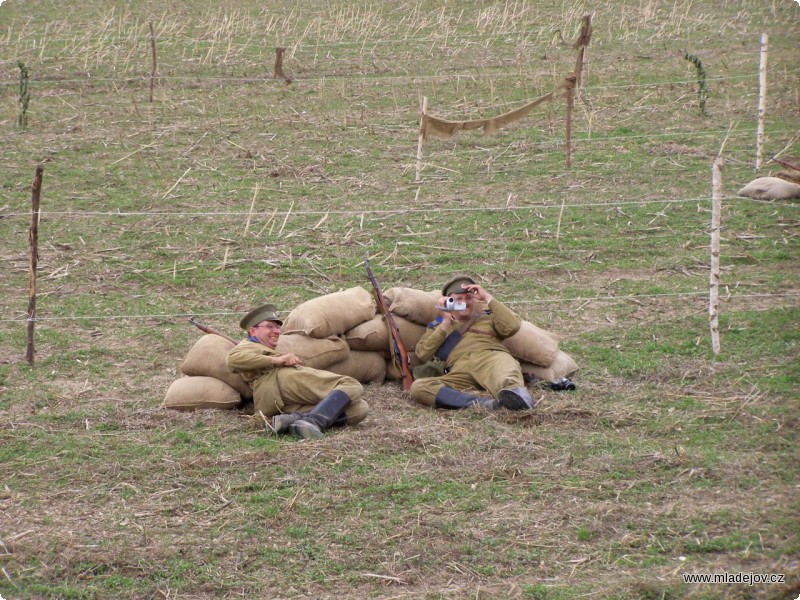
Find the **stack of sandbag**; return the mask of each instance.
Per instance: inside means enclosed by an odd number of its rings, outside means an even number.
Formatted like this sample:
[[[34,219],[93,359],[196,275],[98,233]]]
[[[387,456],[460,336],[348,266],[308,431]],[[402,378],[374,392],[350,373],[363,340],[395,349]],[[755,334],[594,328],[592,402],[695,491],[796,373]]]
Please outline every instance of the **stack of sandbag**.
[[[236,407],[244,400],[252,399],[252,389],[240,376],[229,371],[226,364],[226,356],[235,344],[218,335],[208,334],[200,338],[192,347],[186,356],[181,366],[182,377],[173,382],[168,390],[162,407],[178,410],[191,410],[207,408],[232,409]]]
[[[289,313],[282,327],[282,332],[276,349],[283,353],[290,352],[302,357],[306,366],[350,376],[363,383],[383,382],[386,369],[386,359],[381,353],[350,346],[344,335],[349,330],[375,317],[375,306],[371,296],[363,287],[354,287],[346,290],[318,297],[301,304]]]
[[[578,368],[574,360],[567,354],[559,349],[556,336],[524,320],[518,333],[503,342],[512,354],[520,362],[523,372],[536,380],[549,381],[574,374]],[[414,352],[415,346],[424,333],[427,324],[436,319],[439,313],[435,306],[441,295],[439,291],[428,292],[404,287],[395,287],[384,291],[384,296],[409,356],[412,369],[420,364]],[[402,377],[400,370],[391,358],[392,344],[386,319],[383,315],[377,314],[370,319],[345,332],[344,338],[352,351],[381,353],[387,361],[386,379],[397,380]],[[476,303],[476,310],[486,309],[480,303]]]
[[[383,295],[409,357],[410,365],[412,369],[422,363],[416,357],[414,350],[417,343],[424,333],[427,325],[438,316],[436,304],[440,296],[440,292],[427,292],[405,287],[393,287],[384,291]],[[351,349],[379,354],[383,357],[385,378],[397,381],[403,377],[396,362],[392,358],[393,347],[386,316],[375,312],[372,318],[345,332],[344,337]]]
[[[350,376],[363,383],[383,383],[385,379],[398,380],[403,376],[392,357],[393,347],[386,317],[378,313],[371,294],[361,287],[355,287],[315,298],[296,307],[285,319],[276,350],[282,353],[292,353],[302,358],[306,366]],[[190,350],[181,367],[182,376],[171,385],[162,406],[179,410],[206,408],[231,409],[252,398],[252,389],[238,374],[231,373],[227,368],[226,356],[235,345],[221,336],[208,334],[199,339]],[[572,375],[578,368],[573,359],[558,348],[556,336],[524,320],[520,331],[503,342],[512,354],[520,362],[523,372],[537,380],[552,380]],[[394,287],[385,291],[384,296],[408,354],[412,369],[422,363],[413,351],[429,324],[439,315],[436,305],[441,293],[437,291],[429,292],[403,287]],[[476,309],[484,308],[478,302]]]

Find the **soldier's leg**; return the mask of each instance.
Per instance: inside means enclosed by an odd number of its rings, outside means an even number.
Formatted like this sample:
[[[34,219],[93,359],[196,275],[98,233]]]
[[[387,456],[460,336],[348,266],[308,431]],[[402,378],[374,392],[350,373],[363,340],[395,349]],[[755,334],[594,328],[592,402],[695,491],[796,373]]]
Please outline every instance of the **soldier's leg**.
[[[278,372],[277,382],[283,405],[282,412],[287,413],[295,412],[308,413],[324,398],[334,390],[340,390],[349,395],[353,394],[357,399],[364,392],[360,383],[350,377],[336,374],[326,371],[308,368],[297,369],[291,368],[281,368]]]
[[[346,419],[343,423],[339,418],[333,425],[338,426],[347,424],[352,425],[362,422],[366,417],[369,411],[369,405],[362,399],[363,393],[363,386],[356,380],[350,377],[342,376],[339,381],[333,389],[346,393],[351,400],[344,413]]]
[[[473,360],[470,365],[473,376],[480,385],[487,390],[494,398],[498,398],[500,405],[511,410],[523,410],[532,408],[536,405],[524,384],[523,378],[519,363],[513,356],[504,352],[498,351],[482,354],[479,359]]]
[[[467,373],[451,373],[440,377],[423,378],[414,381],[409,391],[412,398],[423,405],[447,409],[460,409],[472,407],[477,404],[491,409],[495,407],[492,399],[479,397],[475,395],[465,393],[461,390],[473,388],[475,384]]]
[[[364,419],[368,410],[367,403],[360,399],[364,388],[353,378],[320,370],[305,368],[303,369],[281,369],[278,374],[278,382],[283,403],[284,414],[273,418],[273,427],[276,432],[288,431],[303,437],[320,437],[323,431],[343,417],[347,418],[347,422],[351,422],[346,411],[350,410],[354,423]]]
[[[435,400],[437,392],[446,385],[443,381],[441,377],[432,377],[426,378],[416,379],[412,384],[409,390],[409,393],[412,399],[421,404],[432,407],[435,406]]]

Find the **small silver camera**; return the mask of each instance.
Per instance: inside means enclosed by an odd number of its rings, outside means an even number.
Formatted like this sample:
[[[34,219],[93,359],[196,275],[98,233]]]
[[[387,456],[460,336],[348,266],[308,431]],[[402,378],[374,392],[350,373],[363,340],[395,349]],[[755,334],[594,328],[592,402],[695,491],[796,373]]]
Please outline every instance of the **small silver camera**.
[[[442,309],[446,311],[459,311],[467,309],[466,303],[462,301],[458,301],[452,297],[448,297],[444,300]]]

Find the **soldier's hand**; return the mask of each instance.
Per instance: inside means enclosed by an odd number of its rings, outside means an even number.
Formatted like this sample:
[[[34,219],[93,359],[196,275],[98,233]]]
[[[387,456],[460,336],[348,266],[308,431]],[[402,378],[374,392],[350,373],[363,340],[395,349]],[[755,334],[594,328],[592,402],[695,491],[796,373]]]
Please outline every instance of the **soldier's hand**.
[[[298,366],[303,365],[303,360],[299,357],[291,353],[288,353],[275,358],[275,364],[279,366]]]
[[[484,302],[488,304],[494,297],[486,291],[483,287],[478,284],[462,284],[462,287],[469,293],[473,294],[474,298],[477,300]]]
[[[444,304],[446,297],[442,296],[438,301],[436,306],[442,319],[441,325],[446,326],[450,324],[454,320],[454,316],[452,311],[444,310]]]

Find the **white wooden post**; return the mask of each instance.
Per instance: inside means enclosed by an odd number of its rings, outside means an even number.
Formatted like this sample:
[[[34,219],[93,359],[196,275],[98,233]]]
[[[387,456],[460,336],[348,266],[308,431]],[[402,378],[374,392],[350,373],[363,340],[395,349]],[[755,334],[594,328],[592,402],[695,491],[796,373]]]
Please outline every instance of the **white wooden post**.
[[[710,283],[709,308],[710,330],[713,353],[719,354],[720,350],[719,327],[718,319],[719,307],[720,257],[720,238],[721,204],[722,193],[721,174],[723,159],[719,155],[714,161],[712,168],[712,209],[710,259]]]
[[[756,163],[755,165],[756,171],[762,167],[764,138],[764,124],[766,107],[767,85],[768,34],[762,32],[760,46],[759,79],[758,108],[757,123],[757,140]]]
[[[425,124],[425,119],[427,107],[427,97],[422,97],[421,111],[420,124],[416,162],[416,174],[415,181],[419,182],[421,177],[423,144],[424,140]]]

